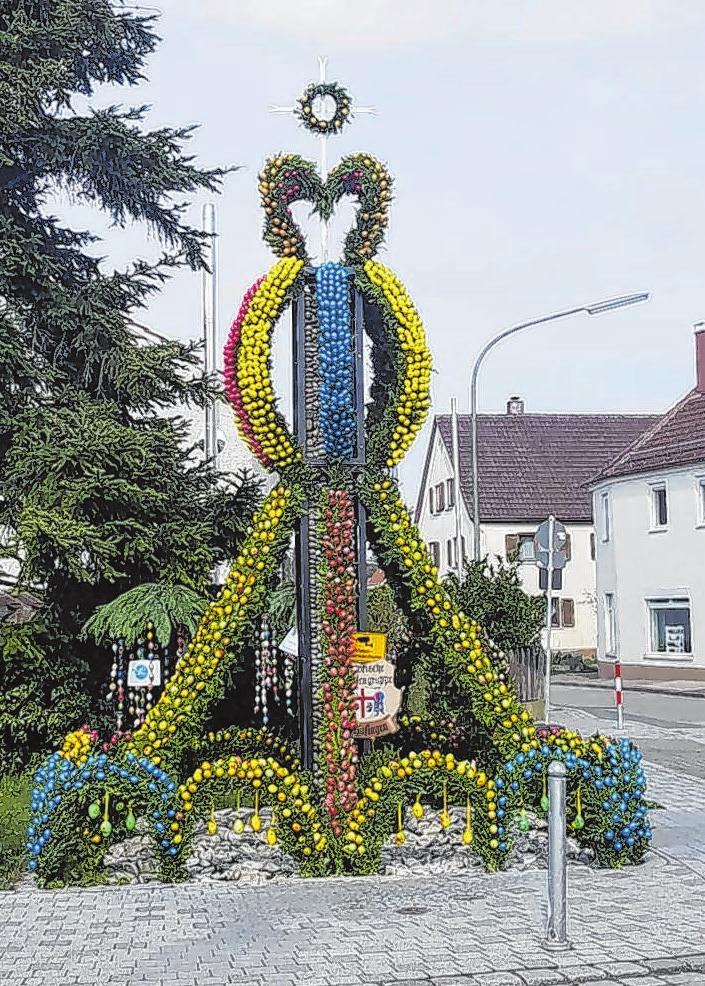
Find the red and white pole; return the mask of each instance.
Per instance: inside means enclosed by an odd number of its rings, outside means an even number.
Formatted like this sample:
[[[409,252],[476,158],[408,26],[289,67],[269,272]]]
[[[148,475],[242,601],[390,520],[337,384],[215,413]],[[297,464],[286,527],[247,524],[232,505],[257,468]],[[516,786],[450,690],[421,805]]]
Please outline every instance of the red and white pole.
[[[622,731],[623,727],[623,697],[622,674],[621,663],[615,660],[614,667],[614,682],[615,698],[617,713],[617,728]]]

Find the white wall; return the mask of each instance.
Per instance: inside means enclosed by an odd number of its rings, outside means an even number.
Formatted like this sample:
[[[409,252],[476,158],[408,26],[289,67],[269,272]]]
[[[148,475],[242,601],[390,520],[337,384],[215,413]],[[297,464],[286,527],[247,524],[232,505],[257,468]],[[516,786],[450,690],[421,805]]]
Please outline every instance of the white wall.
[[[571,537],[571,560],[564,571],[563,588],[557,596],[574,600],[575,627],[554,629],[552,644],[556,650],[595,652],[597,644],[596,635],[596,587],[595,564],[591,557],[590,536],[594,529],[591,524],[565,525]],[[441,548],[440,574],[445,575],[450,569],[447,560],[447,542],[455,537],[455,511],[451,508],[435,514],[430,514],[428,489],[445,482],[453,476],[452,463],[441,437],[437,430],[431,454],[418,524],[425,543],[438,542]],[[509,522],[501,524],[486,524],[481,527],[481,550],[483,554],[505,556],[505,536],[523,533],[535,533],[537,525]],[[538,594],[538,569],[534,563],[524,563],[519,566],[520,576],[526,591],[532,594]],[[460,531],[465,540],[468,556],[472,554],[472,521],[462,500]]]
[[[571,557],[564,570],[562,589],[554,594],[560,599],[572,599],[574,603],[574,627],[554,628],[552,634],[552,647],[556,650],[573,652],[588,651],[594,654],[597,646],[596,629],[596,576],[595,563],[591,557],[590,535],[595,531],[591,524],[573,524],[565,523],[571,542]],[[489,524],[482,527],[483,551],[492,555],[505,556],[506,536],[524,533],[534,534],[538,525],[508,522],[504,524]],[[524,587],[529,594],[539,594],[539,570],[535,563],[528,562],[519,564],[519,573]]]
[[[698,522],[697,477],[705,475],[705,463],[699,466],[604,482],[594,489],[594,512],[597,519],[602,492],[608,493],[611,519],[610,541],[603,542],[598,522],[597,551],[598,634],[598,658],[605,661],[605,593],[614,593],[616,606],[617,655],[624,665],[635,666],[646,675],[651,668],[655,674],[668,674],[668,668],[681,678],[687,669],[705,669],[705,525]],[[690,598],[691,607],[692,655],[651,653],[647,598]],[[661,530],[652,530],[651,484],[664,481],[668,492],[668,527]]]
[[[456,534],[456,516],[454,508],[447,508],[441,513],[431,514],[429,504],[429,489],[440,483],[446,484],[453,475],[452,462],[438,430],[436,431],[423,495],[418,525],[427,545],[437,541],[440,545],[441,553],[439,571],[445,575],[450,569],[447,563],[447,542],[454,539]],[[467,556],[472,554],[472,537],[473,525],[461,496],[460,513],[460,535],[465,538]]]

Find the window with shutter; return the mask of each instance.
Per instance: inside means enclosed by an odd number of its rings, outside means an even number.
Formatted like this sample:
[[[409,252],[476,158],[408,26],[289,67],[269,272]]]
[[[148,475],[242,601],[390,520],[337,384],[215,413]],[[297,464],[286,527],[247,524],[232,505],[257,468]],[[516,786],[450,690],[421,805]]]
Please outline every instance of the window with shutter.
[[[436,568],[440,567],[440,546],[439,542],[429,542],[429,550],[434,564]]]
[[[566,537],[563,549],[565,553],[566,557],[566,561],[571,561],[571,552],[572,548],[571,539],[571,535],[568,533],[566,533]]]
[[[505,536],[505,556],[508,561],[511,561],[516,559],[518,553],[519,543],[519,534],[509,534]]]
[[[551,600],[551,626],[558,629],[561,625],[560,620],[561,613],[560,608],[560,599],[554,596]]]
[[[596,559],[596,542],[595,533],[593,532],[589,535],[590,541],[590,556],[593,561]]]
[[[431,486],[429,489],[429,512],[433,515],[435,512],[435,503],[434,490]]]
[[[440,513],[445,510],[445,483],[438,483],[435,488],[436,511]]]
[[[455,487],[453,478],[446,481],[446,502],[449,509],[455,506]]]
[[[517,537],[518,542],[517,555],[519,562],[536,562],[536,557],[534,539],[534,534],[519,534]]]
[[[574,600],[566,598],[561,600],[561,608],[562,626],[567,627],[575,627],[575,607]]]

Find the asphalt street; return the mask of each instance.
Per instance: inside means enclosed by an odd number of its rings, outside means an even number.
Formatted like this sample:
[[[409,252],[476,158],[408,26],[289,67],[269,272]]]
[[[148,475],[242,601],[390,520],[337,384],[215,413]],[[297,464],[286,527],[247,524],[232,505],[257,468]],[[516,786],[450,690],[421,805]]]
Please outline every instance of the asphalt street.
[[[698,698],[658,693],[630,691],[626,682],[624,694],[624,719],[625,731],[634,737],[647,760],[695,778],[705,779],[705,698]],[[613,690],[604,688],[565,686],[556,681],[552,685],[552,702],[555,707],[592,714],[602,722],[613,722],[616,730],[616,714]]]

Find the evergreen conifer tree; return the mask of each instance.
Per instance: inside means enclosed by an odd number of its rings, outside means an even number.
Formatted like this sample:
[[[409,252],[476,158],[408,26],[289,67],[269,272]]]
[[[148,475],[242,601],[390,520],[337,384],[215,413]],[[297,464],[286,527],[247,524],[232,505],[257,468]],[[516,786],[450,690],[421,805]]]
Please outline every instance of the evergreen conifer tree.
[[[143,582],[175,582],[205,592],[213,565],[233,555],[256,501],[257,487],[251,480],[227,481],[204,466],[186,441],[186,425],[176,415],[185,402],[202,405],[216,387],[199,372],[199,355],[192,345],[174,341],[148,345],[135,331],[133,317],[177,265],[197,270],[203,263],[201,234],[185,221],[189,194],[217,190],[225,171],[200,169],[183,151],[190,129],[146,128],[147,107],[85,109],[99,86],[136,86],[142,79],[146,59],[158,42],[153,18],[111,0],[0,0],[0,508],[1,554],[19,561],[21,586],[34,590],[43,602],[35,622],[21,632],[5,628],[0,635],[0,743],[6,765],[18,765],[86,713],[79,684],[104,678],[106,667],[87,667],[96,649],[80,638],[80,628],[100,604]],[[164,256],[154,265],[138,260],[126,270],[110,270],[88,251],[95,238],[89,231],[68,228],[52,215],[52,197],[60,190],[104,210],[117,226],[139,221],[164,244]]]

